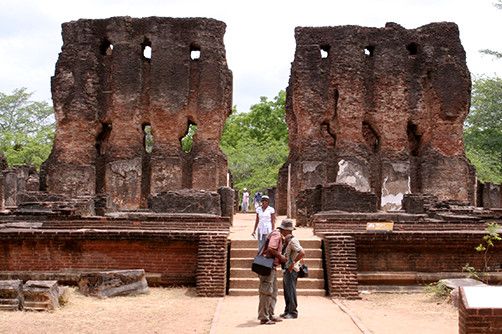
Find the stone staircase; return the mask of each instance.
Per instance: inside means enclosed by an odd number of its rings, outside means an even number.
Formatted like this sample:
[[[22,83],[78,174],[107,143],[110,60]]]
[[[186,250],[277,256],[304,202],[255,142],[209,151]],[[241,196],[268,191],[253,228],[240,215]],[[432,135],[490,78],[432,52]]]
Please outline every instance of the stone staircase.
[[[251,271],[251,264],[257,252],[257,240],[232,240],[231,244],[230,259],[230,272],[229,295],[238,296],[251,296],[258,295],[259,280],[257,274]],[[309,278],[298,278],[297,291],[297,295],[312,296],[325,296],[326,292],[324,286],[324,272],[322,262],[321,240],[299,240],[306,253],[305,262],[309,269]],[[277,268],[279,294],[282,294],[282,271]]]

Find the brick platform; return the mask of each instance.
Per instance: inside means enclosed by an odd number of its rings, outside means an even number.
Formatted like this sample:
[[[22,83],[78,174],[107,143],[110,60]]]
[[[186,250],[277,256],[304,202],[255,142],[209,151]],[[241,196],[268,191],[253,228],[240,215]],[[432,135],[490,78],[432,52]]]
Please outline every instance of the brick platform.
[[[153,217],[135,217],[140,219],[114,218],[67,220],[48,219],[44,221],[41,217],[23,216],[11,217],[4,223],[0,220],[0,238],[3,248],[4,255],[0,260],[0,272],[10,272],[9,277],[16,277],[15,272],[24,277],[29,276],[28,272],[35,273],[72,271],[77,273],[93,270],[116,270],[136,268],[140,267],[145,270],[150,285],[195,285],[200,296],[223,296],[225,292],[226,276],[226,242],[229,231],[229,218],[199,215],[162,215]]]
[[[366,289],[393,287],[405,290],[413,285],[430,283],[445,278],[457,278],[466,277],[467,273],[462,273],[462,268],[468,264],[480,271],[485,271],[483,254],[474,250],[483,240],[488,223],[501,221],[500,213],[495,210],[484,210],[480,208],[445,203],[443,207],[438,206],[437,211],[430,210],[425,214],[414,214],[399,212],[356,213],[337,211],[326,211],[318,213],[313,217],[314,233],[324,239],[326,250],[330,291],[333,295],[351,298],[361,285]],[[487,270],[483,278],[494,285],[502,282],[502,249],[496,247],[490,250],[491,255]],[[390,231],[367,231],[368,223],[391,222],[393,227]],[[348,240],[353,240],[353,246],[349,247]]]

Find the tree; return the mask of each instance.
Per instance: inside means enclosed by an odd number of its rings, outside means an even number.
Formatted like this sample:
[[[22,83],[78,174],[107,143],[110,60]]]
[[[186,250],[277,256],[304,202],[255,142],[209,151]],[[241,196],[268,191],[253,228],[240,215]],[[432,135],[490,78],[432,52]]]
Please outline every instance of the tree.
[[[248,113],[237,113],[235,109],[226,122],[221,142],[221,146],[229,161],[229,168],[233,176],[235,188],[240,189],[245,187],[253,191],[262,191],[277,184],[278,169],[284,164],[288,155],[288,140],[287,127],[285,119],[285,91],[280,91],[276,97],[271,101],[262,96],[259,103],[252,106]]]
[[[495,77],[493,78],[481,78],[474,80],[472,93],[471,108],[464,125],[464,137],[467,156],[476,168],[478,177],[482,182],[502,183],[502,79]]]
[[[11,96],[0,92],[0,152],[4,152],[9,165],[30,164],[38,168],[47,158],[51,150],[54,134],[54,124],[53,109],[45,102],[30,101],[32,93],[28,93],[25,88],[13,90]]]

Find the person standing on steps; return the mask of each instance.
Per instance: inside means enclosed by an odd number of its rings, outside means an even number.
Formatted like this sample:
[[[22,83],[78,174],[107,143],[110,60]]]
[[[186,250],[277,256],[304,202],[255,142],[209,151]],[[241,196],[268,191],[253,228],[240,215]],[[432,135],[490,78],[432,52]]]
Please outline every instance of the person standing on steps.
[[[249,206],[249,193],[246,188],[243,189],[242,201],[241,205],[242,211],[243,213],[247,213]]]
[[[252,234],[253,237],[257,237],[258,241],[258,247],[260,250],[265,243],[268,234],[272,232],[275,228],[275,209],[269,205],[270,198],[266,195],[261,197],[261,205],[256,210],[256,218],[255,223]]]
[[[300,260],[304,258],[305,252],[301,246],[299,240],[290,233],[285,238],[285,248],[284,255],[286,259],[283,275],[283,285],[285,305],[284,313],[279,316],[286,319],[295,319],[298,317],[298,313],[297,306],[298,308],[296,285],[297,287],[298,272],[300,268]],[[284,219],[281,224],[292,231],[296,228],[293,227],[293,221],[289,219]]]
[[[260,320],[260,324],[272,325],[283,320],[282,319],[274,316],[274,311],[277,299],[278,292],[276,270],[275,268],[286,261],[286,257],[281,254],[283,241],[286,236],[290,234],[293,228],[292,225],[288,225],[288,222],[283,221],[283,223],[275,230],[269,234],[264,245],[263,255],[270,258],[274,258],[274,266],[272,269],[270,274],[266,276],[262,275],[259,275],[259,279],[260,283],[259,288],[259,296],[258,319]]]

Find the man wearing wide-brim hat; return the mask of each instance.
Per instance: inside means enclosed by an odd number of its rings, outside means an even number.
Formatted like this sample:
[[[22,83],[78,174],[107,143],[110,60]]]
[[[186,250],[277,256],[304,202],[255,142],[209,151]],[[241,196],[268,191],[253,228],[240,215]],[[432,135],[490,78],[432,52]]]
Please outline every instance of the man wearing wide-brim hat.
[[[286,257],[281,254],[282,250],[283,238],[290,234],[294,228],[291,220],[283,220],[280,226],[269,234],[264,245],[263,255],[270,258],[274,258],[274,266],[270,274],[266,276],[262,275],[259,275],[260,286],[259,287],[259,299],[258,318],[261,324],[272,325],[282,320],[281,318],[274,315],[274,311],[277,299],[278,291],[276,271],[276,267],[286,262]]]
[[[286,257],[285,268],[283,274],[283,285],[285,305],[285,310],[280,316],[286,319],[296,319],[298,315],[297,305],[298,306],[296,289],[298,276],[298,272],[300,268],[300,260],[305,256],[305,252],[301,246],[299,240],[293,236],[291,232],[295,229],[293,226],[293,221],[289,219],[286,219],[282,221],[280,228],[290,231],[292,231],[285,236],[285,243],[284,256]]]

